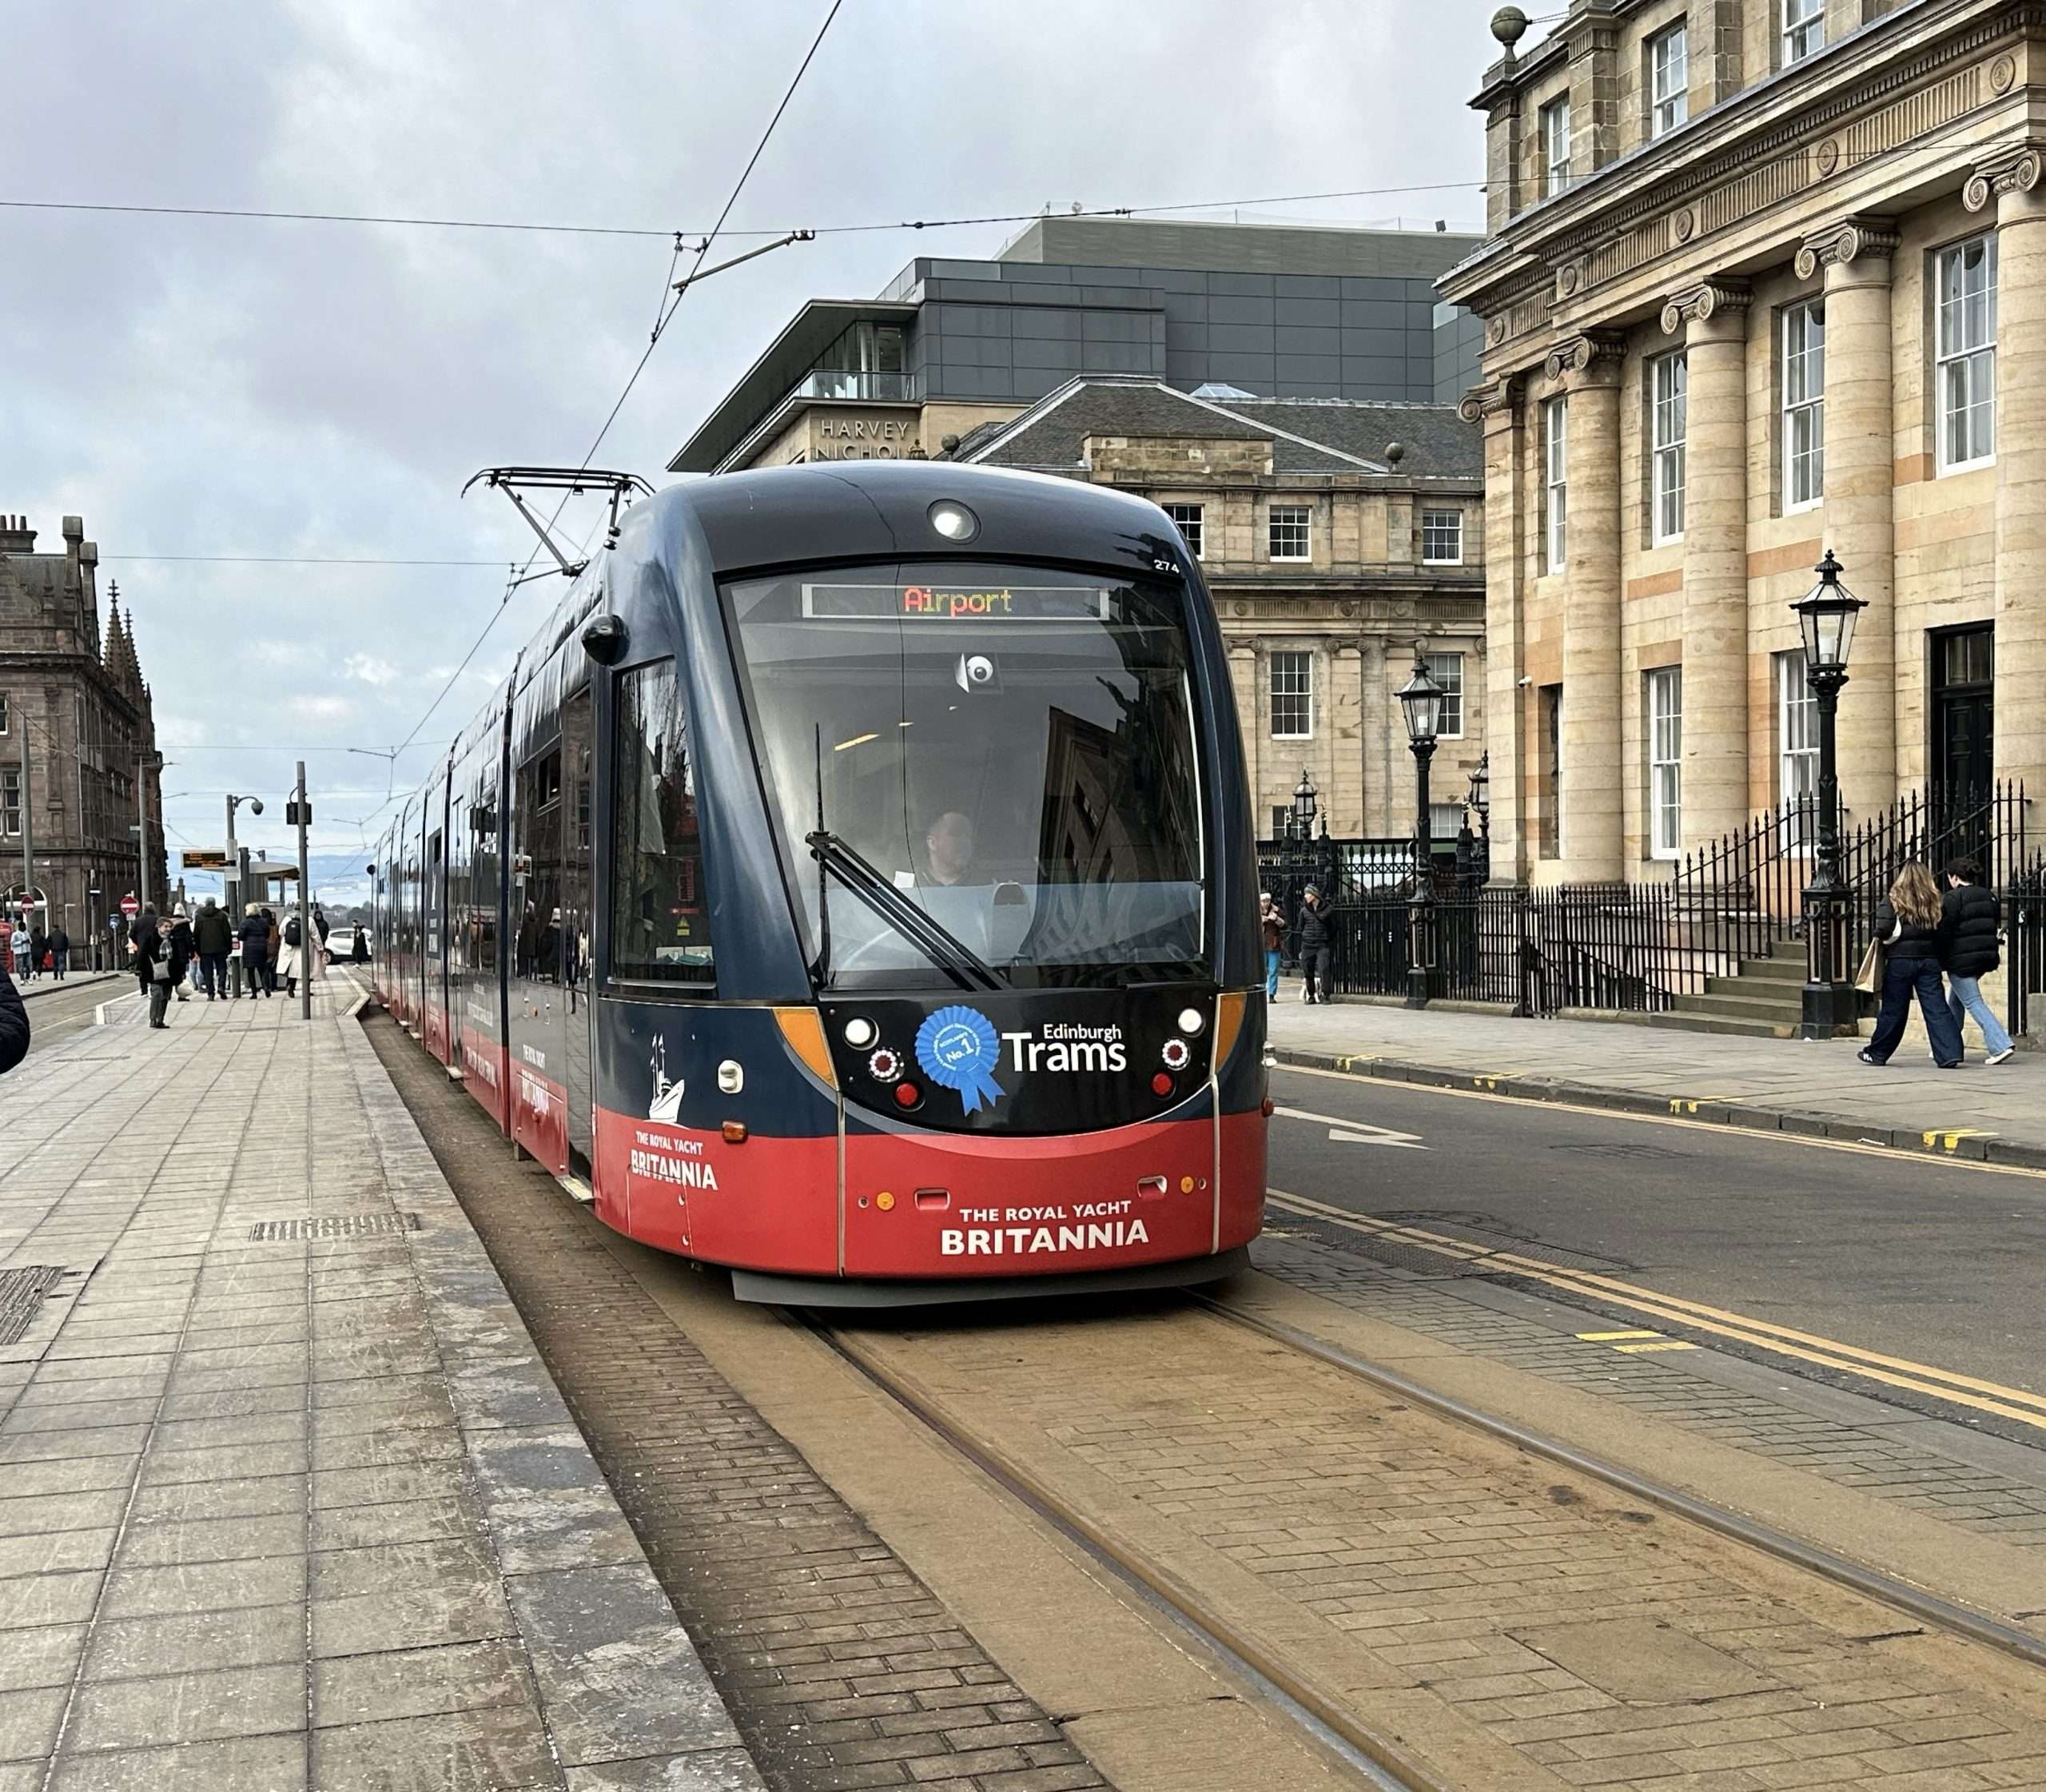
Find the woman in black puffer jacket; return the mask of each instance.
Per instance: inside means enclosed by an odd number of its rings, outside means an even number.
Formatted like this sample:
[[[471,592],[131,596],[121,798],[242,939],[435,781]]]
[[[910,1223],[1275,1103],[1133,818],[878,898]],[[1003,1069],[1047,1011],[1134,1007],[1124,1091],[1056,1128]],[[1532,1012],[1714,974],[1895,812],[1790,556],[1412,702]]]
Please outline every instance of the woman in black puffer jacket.
[[[1877,910],[1874,938],[1889,951],[1881,1007],[1873,1036],[1858,1055],[1862,1062],[1877,1066],[1887,1062],[1902,1039],[1914,993],[1923,1017],[1936,1063],[1943,1069],[1958,1067],[1963,1055],[1961,1035],[1945,999],[1941,971],[1948,940],[1940,892],[1927,868],[1914,862],[1905,866]]]
[[[1998,969],[2002,918],[1997,897],[1981,884],[1980,870],[1972,861],[1962,859],[1948,866],[1945,874],[1947,889],[1942,900],[1944,926],[1948,937],[1943,962],[1949,983],[1949,1009],[1958,1031],[1964,1015],[1972,1015],[1983,1034],[1988,1064],[1996,1065],[2010,1057],[2014,1049],[2009,1036],[1981,994],[1978,980]]]

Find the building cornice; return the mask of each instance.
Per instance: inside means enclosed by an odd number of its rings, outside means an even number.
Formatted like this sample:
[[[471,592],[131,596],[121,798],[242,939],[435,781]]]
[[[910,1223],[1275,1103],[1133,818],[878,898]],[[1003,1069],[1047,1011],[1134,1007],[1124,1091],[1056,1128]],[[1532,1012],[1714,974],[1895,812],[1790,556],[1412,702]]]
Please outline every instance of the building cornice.
[[[1849,265],[1865,257],[1870,260],[1886,260],[1893,255],[1901,239],[1893,219],[1859,213],[1837,221],[1808,234],[1794,257],[1793,268],[1798,278],[1809,280],[1824,267]]]
[[[2046,0],[1906,0],[1906,5],[1860,28],[1800,66],[1752,83],[1675,130],[1581,179],[1568,193],[1524,210],[1483,249],[1443,277],[1437,289],[1489,317],[1488,352],[1539,326],[1553,305],[1572,303],[1663,255],[1684,249],[1781,202],[1807,197],[1845,169],[1862,166],[1935,132],[1950,135],[1957,121],[2003,102],[2017,84],[2015,58],[1985,53],[2026,34],[2046,35]],[[1538,305],[1536,278],[1553,279],[1553,298]]]
[[[1674,335],[1690,323],[1706,323],[1722,314],[1745,313],[1752,303],[1752,292],[1745,282],[1722,279],[1705,281],[1676,294],[1665,303],[1658,320],[1663,333]]]
[[[1994,198],[2005,193],[2031,192],[2039,185],[2042,173],[2042,145],[2037,140],[1995,146],[1975,161],[1973,169],[1961,190],[1964,208],[1972,213],[1984,210]]]

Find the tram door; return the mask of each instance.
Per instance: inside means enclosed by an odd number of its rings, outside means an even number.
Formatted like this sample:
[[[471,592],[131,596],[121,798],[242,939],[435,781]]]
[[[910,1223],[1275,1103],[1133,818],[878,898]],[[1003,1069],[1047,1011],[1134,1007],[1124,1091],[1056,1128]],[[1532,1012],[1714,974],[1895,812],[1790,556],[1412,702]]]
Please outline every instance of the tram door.
[[[591,940],[594,744],[593,700],[587,681],[564,699],[562,714],[563,826],[563,840],[559,977],[565,1013],[564,1038],[569,1145],[588,1165],[592,1161],[594,1107],[594,1021],[588,976]]]
[[[448,898],[444,830],[440,824],[446,788],[443,785],[431,794],[432,804],[424,862],[425,882],[423,895],[424,933],[423,975],[424,1001],[423,1035],[430,1054],[444,1063],[452,1061],[448,1030],[449,1006],[444,925]]]
[[[511,1009],[512,1137],[554,1174],[565,1172],[568,1164],[567,991],[563,982],[564,920],[563,742],[559,735],[532,749],[515,771],[514,897],[517,914]]]

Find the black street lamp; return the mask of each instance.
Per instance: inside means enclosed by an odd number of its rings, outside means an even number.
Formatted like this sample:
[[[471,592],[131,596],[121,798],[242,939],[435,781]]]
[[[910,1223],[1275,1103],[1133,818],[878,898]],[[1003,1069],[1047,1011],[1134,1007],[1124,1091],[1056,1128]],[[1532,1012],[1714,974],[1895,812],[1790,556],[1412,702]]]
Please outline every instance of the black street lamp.
[[[1846,667],[1858,614],[1867,605],[1840,583],[1841,566],[1829,548],[1816,568],[1819,580],[1806,596],[1794,605],[1803,637],[1808,682],[1816,699],[1820,723],[1817,867],[1804,892],[1803,912],[1807,946],[1807,979],[1802,992],[1801,1036],[1808,1039],[1829,1037],[1856,1027],[1855,994],[1849,982],[1849,892],[1840,879],[1841,820],[1836,760],[1837,716],[1839,693],[1848,680]]]
[[[1318,791],[1304,766],[1293,794],[1292,814],[1295,836],[1304,842],[1311,838],[1317,808]]]
[[[1410,900],[1410,958],[1407,1007],[1423,1008],[1427,1003],[1434,963],[1433,937],[1432,842],[1429,798],[1429,767],[1436,745],[1444,689],[1430,676],[1420,646],[1417,642],[1413,672],[1399,692],[1416,767],[1417,800],[1413,891]]]

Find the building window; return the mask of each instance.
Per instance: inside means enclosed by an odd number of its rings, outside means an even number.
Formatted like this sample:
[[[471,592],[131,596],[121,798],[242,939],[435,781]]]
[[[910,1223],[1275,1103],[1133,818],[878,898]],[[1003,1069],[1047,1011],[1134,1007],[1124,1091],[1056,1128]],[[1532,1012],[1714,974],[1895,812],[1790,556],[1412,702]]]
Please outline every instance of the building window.
[[[1653,38],[1649,46],[1651,98],[1649,135],[1658,137],[1684,122],[1687,116],[1688,56],[1686,27],[1680,24]]]
[[[1273,561],[1306,561],[1311,558],[1311,509],[1309,506],[1273,504],[1268,512],[1268,556]]]
[[[1571,181],[1570,108],[1569,98],[1564,96],[1541,108],[1539,114],[1542,151],[1543,161],[1543,195],[1552,197],[1567,191]]]
[[[1682,767],[1682,667],[1668,667],[1647,674],[1651,857],[1671,860],[1678,855],[1682,835],[1681,798]]]
[[[1464,655],[1459,652],[1428,653],[1424,659],[1430,676],[1444,691],[1438,722],[1438,738],[1459,739],[1463,733],[1463,671]]]
[[[22,831],[22,787],[20,770],[16,767],[0,768],[0,835],[18,837]]]
[[[1562,570],[1566,563],[1567,458],[1567,398],[1558,397],[1548,400],[1544,407],[1545,471],[1544,515],[1546,547],[1546,570],[1552,573]]]
[[[1656,546],[1682,540],[1685,530],[1686,445],[1687,427],[1687,359],[1683,350],[1651,362],[1652,518],[1651,538]]]
[[[1435,843],[1455,841],[1465,823],[1465,811],[1462,803],[1456,802],[1430,803],[1430,830],[1431,839]]]
[[[1942,251],[1937,257],[1938,325],[1939,460],[1943,473],[1986,463],[1993,457],[1995,444],[1997,240],[1990,234]]]
[[[1817,504],[1823,495],[1825,354],[1823,303],[1817,301],[1787,309],[1783,314],[1783,447],[1784,508],[1788,512]]]
[[[1821,47],[1825,41],[1825,0],[1783,0],[1782,62],[1785,67],[1805,59]]]
[[[1423,510],[1421,519],[1422,554],[1423,563],[1454,565],[1463,563],[1463,513],[1458,510]]]
[[[1270,655],[1271,698],[1271,735],[1274,739],[1308,739],[1312,731],[1312,655],[1306,651],[1281,651]]]
[[[1203,558],[1203,506],[1199,504],[1168,504],[1164,508],[1169,518],[1179,530],[1191,554],[1196,560]]]
[[[1805,655],[1800,649],[1779,652],[1773,656],[1777,711],[1778,766],[1777,795],[1779,804],[1785,808],[1816,795],[1818,757],[1817,701],[1809,683]]]
[[[10,720],[7,698],[4,693],[0,693],[0,735],[6,735],[10,731]]]

